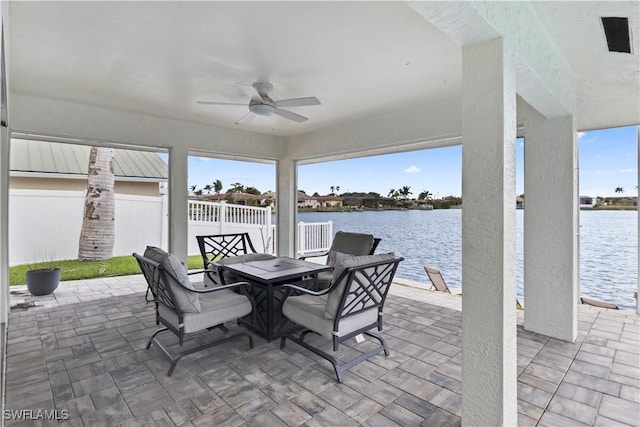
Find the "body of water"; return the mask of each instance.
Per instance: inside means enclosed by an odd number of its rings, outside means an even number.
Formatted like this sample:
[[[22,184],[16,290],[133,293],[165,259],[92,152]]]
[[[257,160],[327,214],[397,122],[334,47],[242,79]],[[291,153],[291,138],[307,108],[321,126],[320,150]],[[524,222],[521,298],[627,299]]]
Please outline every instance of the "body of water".
[[[376,253],[393,252],[405,258],[398,270],[397,277],[429,283],[423,267],[428,266],[439,269],[450,287],[461,287],[461,209],[423,211],[416,210],[402,211],[378,211],[298,213],[298,220],[305,222],[320,222],[332,220],[334,232],[347,231],[369,233],[382,239]],[[636,310],[633,294],[637,289],[638,274],[637,211],[580,211],[580,295],[617,304],[622,309]],[[523,210],[517,210],[517,259],[516,284],[518,297],[523,299]]]

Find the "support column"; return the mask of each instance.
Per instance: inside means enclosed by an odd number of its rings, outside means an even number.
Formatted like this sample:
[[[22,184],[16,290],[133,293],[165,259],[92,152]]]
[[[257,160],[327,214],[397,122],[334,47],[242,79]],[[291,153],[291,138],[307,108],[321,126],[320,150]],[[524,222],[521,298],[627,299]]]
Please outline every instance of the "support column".
[[[636,313],[640,316],[640,278],[637,276],[637,289],[635,293],[636,305]],[[636,147],[638,158],[638,165],[640,165],[640,125],[636,127],[637,147]],[[638,242],[640,242],[640,204],[638,207],[637,205],[639,222],[638,225]],[[640,267],[640,250],[638,250],[638,264]],[[638,182],[640,182],[640,168],[638,168]]]
[[[186,147],[182,146],[178,146],[170,149],[169,154],[169,175],[168,179],[169,185],[169,197],[168,222],[169,246],[168,250],[186,264],[188,253],[188,160],[188,151]]]
[[[9,290],[9,251],[8,253],[9,239],[8,233],[9,191],[10,161],[10,134],[7,126],[0,126],[0,218],[3,218],[0,222],[0,323],[7,323],[10,303]],[[5,351],[1,347],[0,351]]]
[[[462,424],[466,426],[517,425],[517,373],[515,293],[515,165],[516,109],[515,76],[512,64],[504,45],[502,38],[462,48],[463,74],[463,142],[462,197],[463,201],[462,222],[462,272],[463,288],[462,309],[462,349],[463,359],[462,382]]]
[[[297,161],[285,158],[277,161],[276,168],[276,191],[277,195],[276,206],[276,222],[277,244],[276,248],[278,256],[286,256],[295,257],[296,253],[296,227],[297,205]]]
[[[578,156],[575,123],[572,116],[550,119],[534,114],[525,122],[525,204],[524,227],[524,269],[525,329],[533,332],[568,341],[574,341],[577,336],[577,303],[579,296],[579,245]]]

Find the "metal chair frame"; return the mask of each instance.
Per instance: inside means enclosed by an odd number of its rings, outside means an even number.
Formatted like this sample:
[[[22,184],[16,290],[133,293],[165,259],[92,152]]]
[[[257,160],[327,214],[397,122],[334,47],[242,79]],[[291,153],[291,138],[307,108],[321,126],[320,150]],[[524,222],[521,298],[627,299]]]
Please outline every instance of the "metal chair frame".
[[[205,329],[210,331],[217,328],[223,332],[224,337],[178,353],[173,353],[156,338],[162,332],[170,331],[179,337],[179,346],[183,345],[186,333],[184,329],[184,313],[176,306],[173,290],[167,285],[169,276],[178,284],[178,279],[168,271],[164,269],[160,263],[135,253],[133,255],[136,259],[152,293],[155,304],[156,318],[156,325],[164,325],[152,334],[148,341],[146,348],[148,350],[153,342],[165,357],[171,362],[167,376],[171,376],[177,364],[182,357],[240,337],[245,336],[249,339],[250,348],[253,348],[253,339],[246,331],[230,335],[228,330],[222,323]],[[183,286],[184,290],[200,294],[216,292],[226,289],[239,289],[249,300],[252,306],[252,313],[254,312],[255,304],[244,287],[249,286],[249,282],[238,282],[230,285],[200,289],[190,289]],[[179,329],[161,316],[158,309],[160,303],[177,313]],[[203,271],[197,271],[188,274],[199,274]]]
[[[201,256],[202,256],[204,269],[210,270],[206,273],[215,284],[219,281],[214,277],[214,273],[219,279],[221,285],[226,285],[222,267],[216,262],[225,258],[248,254],[257,252],[250,239],[249,232],[241,233],[210,235],[200,235],[196,236]]]
[[[330,288],[320,291],[313,291],[293,285],[283,285],[293,291],[297,291],[296,295],[307,294],[318,296],[327,295],[337,290],[340,283],[346,278],[343,292],[333,324],[332,344],[334,353],[338,351],[340,343],[362,334],[369,336],[379,341],[380,345],[346,362],[342,363],[334,356],[319,349],[304,341],[308,333],[317,333],[309,329],[303,329],[297,337],[292,333],[282,336],[280,347],[284,349],[286,338],[330,362],[334,369],[338,382],[343,383],[343,372],[384,350],[386,356],[391,355],[386,342],[382,336],[368,331],[375,328],[382,332],[383,307],[396,270],[403,257],[394,259],[365,264],[359,266],[346,268]],[[340,321],[371,309],[378,309],[378,315],[376,321],[342,336],[338,336]]]

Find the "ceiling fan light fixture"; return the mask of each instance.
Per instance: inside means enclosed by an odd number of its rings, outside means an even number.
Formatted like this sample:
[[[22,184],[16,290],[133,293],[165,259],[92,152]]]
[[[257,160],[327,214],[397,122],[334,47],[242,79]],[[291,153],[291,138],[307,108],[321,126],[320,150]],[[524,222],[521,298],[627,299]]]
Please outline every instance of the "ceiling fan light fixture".
[[[252,104],[249,108],[251,112],[257,115],[264,116],[271,116],[274,112],[275,108],[273,106],[266,104]]]

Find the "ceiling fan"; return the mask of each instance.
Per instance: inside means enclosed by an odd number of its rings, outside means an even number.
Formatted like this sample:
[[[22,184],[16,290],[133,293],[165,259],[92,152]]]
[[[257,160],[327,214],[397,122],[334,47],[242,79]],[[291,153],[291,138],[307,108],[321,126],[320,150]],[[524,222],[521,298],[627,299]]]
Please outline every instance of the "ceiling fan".
[[[246,123],[252,120],[256,115],[263,116],[270,116],[273,114],[298,122],[305,122],[308,118],[280,107],[291,107],[320,105],[320,101],[315,97],[294,98],[274,101],[267,94],[273,90],[273,85],[266,82],[256,82],[251,85],[235,83],[245,94],[251,98],[248,106],[250,111],[239,119],[236,124]],[[247,104],[204,101],[197,101],[198,104],[209,105],[235,105],[244,106]]]

